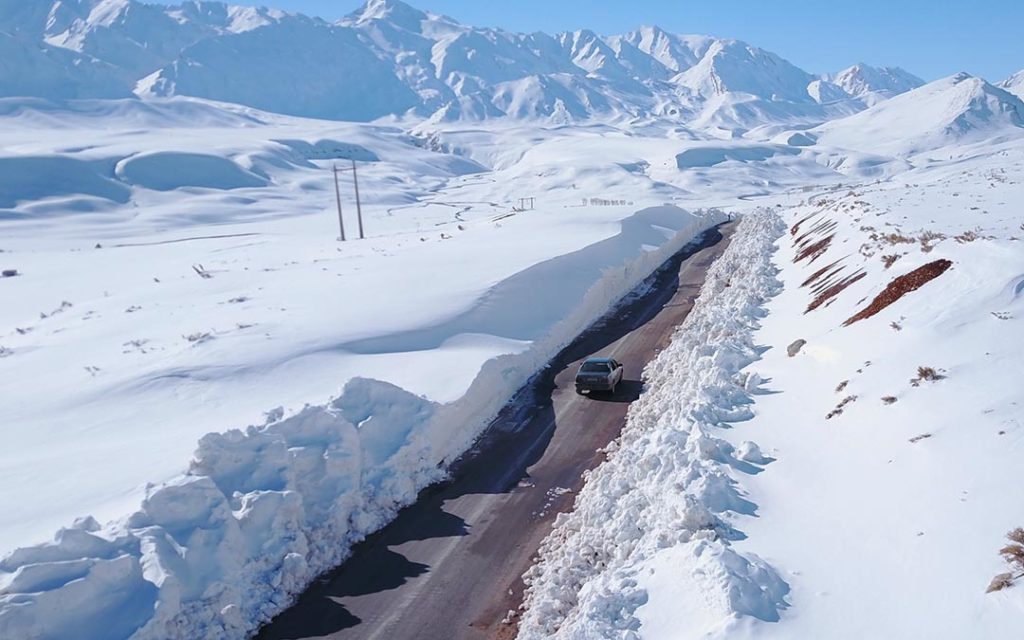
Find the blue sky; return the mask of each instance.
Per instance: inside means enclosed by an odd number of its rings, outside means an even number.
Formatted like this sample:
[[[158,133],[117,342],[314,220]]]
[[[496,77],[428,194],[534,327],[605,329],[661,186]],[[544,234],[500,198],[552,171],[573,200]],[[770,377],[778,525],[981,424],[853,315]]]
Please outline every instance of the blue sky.
[[[870,64],[900,66],[930,81],[962,70],[997,81],[1024,67],[1024,0],[983,0],[965,3],[946,0],[641,0],[596,2],[584,0],[410,0],[410,5],[451,16],[462,22],[478,26],[495,26],[514,31],[561,31],[586,27],[603,34],[621,33],[641,25],[656,24],[670,31],[738,38],[781,55],[806,70],[817,73],[836,70],[860,61]],[[360,0],[270,0],[246,2],[242,4],[261,4],[335,20],[362,5]]]

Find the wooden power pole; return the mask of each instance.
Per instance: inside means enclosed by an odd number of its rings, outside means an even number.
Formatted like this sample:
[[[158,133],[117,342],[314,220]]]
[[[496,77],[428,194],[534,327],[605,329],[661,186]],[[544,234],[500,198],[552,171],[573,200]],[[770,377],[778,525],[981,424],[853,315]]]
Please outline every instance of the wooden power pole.
[[[360,239],[364,239],[363,223],[361,211],[361,206],[356,167],[356,162],[353,158],[352,163],[353,178],[356,201],[358,222],[359,234]]]
[[[336,164],[333,167],[334,183],[336,195],[337,208],[340,232],[340,241],[346,241],[340,196],[340,192],[338,180],[338,168]],[[361,218],[360,220],[360,230],[361,228]]]

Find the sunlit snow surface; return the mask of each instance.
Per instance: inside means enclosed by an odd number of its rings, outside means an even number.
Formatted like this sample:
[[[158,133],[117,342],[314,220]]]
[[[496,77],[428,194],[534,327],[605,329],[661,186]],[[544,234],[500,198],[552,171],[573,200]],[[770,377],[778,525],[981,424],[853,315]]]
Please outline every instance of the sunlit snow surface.
[[[702,613],[693,630],[808,636],[873,602],[885,615],[850,618],[851,637],[876,636],[910,590],[921,612],[937,600],[960,627],[927,627],[938,638],[976,620],[995,636],[1021,608],[1013,592],[983,596],[986,581],[1000,570],[1000,537],[1024,516],[1010,488],[1020,447],[1018,398],[1021,253],[1022,103],[1009,92],[957,75],[817,128],[769,125],[724,139],[717,124],[601,123],[562,126],[546,122],[355,124],[297,119],[192,99],[55,103],[29,99],[0,100],[0,263],[19,274],[0,280],[5,302],[0,320],[0,388],[8,425],[0,458],[0,550],[36,544],[86,514],[53,543],[13,552],[0,563],[0,630],[17,635],[79,632],[104,637],[240,637],[283,607],[317,572],[341,560],[352,542],[383,524],[469,442],[489,415],[562,344],[671,253],[722,217],[687,213],[715,205],[739,213],[770,206],[790,225],[816,212],[835,224],[832,246],[811,265],[790,263],[795,251],[787,234],[774,254],[783,287],[751,341],[770,348],[753,367],[762,384],[741,372],[755,418],[713,435],[750,454],[750,440],[774,460],[757,476],[717,460],[716,482],[735,479],[737,496],[757,507],[757,517],[709,490],[693,510],[748,536],[728,544],[718,540],[700,563],[651,552],[626,569],[655,571],[626,591],[598,572],[588,593],[601,606],[569,613],[575,629],[606,628],[618,593],[631,592],[629,622],[671,638],[675,606]],[[954,261],[953,270],[873,319],[839,328],[896,275],[940,257]],[[347,169],[357,159],[367,239],[339,243],[331,164]],[[742,568],[740,596],[703,609],[692,593],[675,599],[665,570],[714,576],[714,567]],[[811,296],[800,284],[820,268],[845,257],[847,271],[867,273],[827,306],[803,315]],[[350,177],[341,175],[347,235],[358,235]],[[942,368],[948,377],[932,385],[909,387],[918,365]],[[872,235],[904,234],[913,241],[876,247]],[[650,370],[670,396],[671,364]],[[780,355],[797,337],[809,341],[797,359]],[[864,600],[869,576],[880,574],[886,586]],[[856,551],[846,555],[820,542],[832,535]],[[836,418],[824,418],[847,395],[858,395]],[[672,492],[675,478],[666,475],[648,487]],[[647,539],[656,547],[667,540],[656,527]],[[625,523],[629,515],[612,512],[599,519]],[[529,196],[537,208],[514,211]],[[912,123],[902,139],[892,127]],[[882,256],[901,254],[888,270]]]

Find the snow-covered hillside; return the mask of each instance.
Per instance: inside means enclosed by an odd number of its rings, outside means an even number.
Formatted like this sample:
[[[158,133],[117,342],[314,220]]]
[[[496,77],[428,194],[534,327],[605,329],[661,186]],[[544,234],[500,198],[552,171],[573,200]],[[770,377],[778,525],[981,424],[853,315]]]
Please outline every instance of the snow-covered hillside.
[[[771,122],[816,122],[851,113],[921,83],[900,69],[874,69],[861,64],[830,78],[817,78],[769,52],[735,40],[697,36],[678,36],[650,26],[621,36],[602,37],[588,30],[553,35],[511,33],[499,29],[467,27],[449,18],[421,11],[398,0],[370,0],[363,8],[336,23],[278,11],[197,1],[166,7],[132,0],[56,0],[36,3],[5,3],[0,9],[0,30],[8,56],[26,62],[0,67],[0,92],[6,96],[30,95],[47,98],[186,95],[239,103],[279,113],[350,120],[406,115],[442,121],[477,120],[500,116],[561,122],[595,117],[633,119],[655,116],[694,123],[726,132]],[[77,69],[94,66],[95,79],[83,79]]]
[[[983,79],[960,73],[911,91],[851,117],[830,122],[810,131],[821,143],[831,146],[893,156],[908,156],[949,146],[984,141],[1004,135],[1017,135],[1024,124],[1024,102],[1015,96],[990,84]]]

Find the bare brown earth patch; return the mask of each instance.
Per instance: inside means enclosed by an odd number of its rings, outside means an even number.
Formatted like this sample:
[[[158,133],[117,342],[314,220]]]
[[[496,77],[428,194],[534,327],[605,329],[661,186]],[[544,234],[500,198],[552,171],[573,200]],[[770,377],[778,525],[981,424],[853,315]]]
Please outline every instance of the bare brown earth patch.
[[[842,261],[842,259],[839,260],[819,269],[806,279],[800,286],[802,287],[806,287],[813,284],[827,272],[837,267]],[[835,271],[837,272],[843,268],[841,267]],[[834,274],[830,273],[829,277]]]
[[[794,260],[794,262],[799,262],[809,257],[812,263],[826,251],[830,245],[834,235],[830,235],[822,239],[806,246],[801,249]]]
[[[794,241],[799,246],[805,245],[809,240],[811,236],[823,236],[827,234],[831,235],[838,226],[836,222],[829,218],[825,218],[817,223]]]
[[[843,323],[844,327],[864,319],[872,317],[907,294],[918,289],[925,284],[941,275],[952,266],[952,261],[945,259],[940,259],[924,265],[891,281],[883,291],[866,307]]]
[[[845,289],[866,276],[866,272],[859,270],[858,272],[846,277],[831,285],[821,290],[815,297],[808,306],[805,313],[811,312],[834,298]]]

